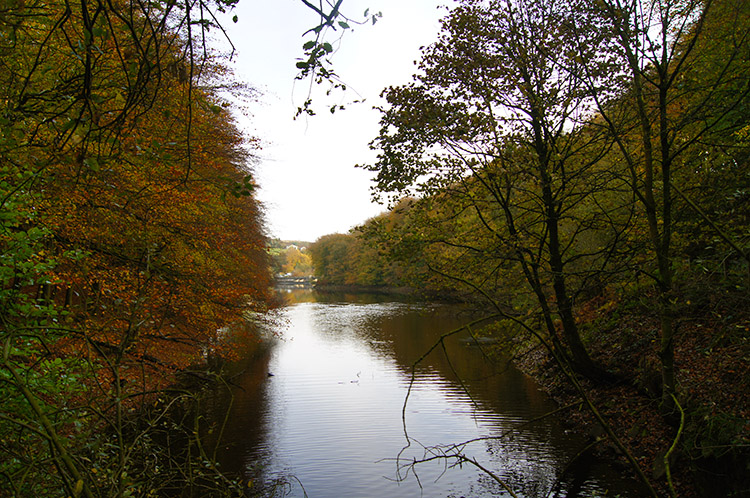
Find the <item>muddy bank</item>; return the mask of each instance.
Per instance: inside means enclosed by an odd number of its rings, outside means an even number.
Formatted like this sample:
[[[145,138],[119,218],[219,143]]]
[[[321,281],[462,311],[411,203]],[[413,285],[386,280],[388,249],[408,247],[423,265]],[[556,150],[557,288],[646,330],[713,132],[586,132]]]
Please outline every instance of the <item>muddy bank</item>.
[[[596,384],[582,379],[582,386],[661,496],[670,496],[663,457],[679,436],[669,460],[675,492],[681,497],[750,497],[750,418],[748,347],[746,336],[747,317],[736,317],[728,324],[701,314],[685,315],[676,352],[679,368],[680,401],[685,420],[680,430],[680,414],[665,418],[659,411],[660,378],[658,356],[658,323],[656,317],[642,313],[621,313],[606,327],[595,317],[587,326],[589,348],[594,359],[622,379],[617,384]],[[530,375],[563,407],[581,399],[543,347],[525,342],[517,351],[515,364]],[[592,451],[616,457],[622,462],[623,471],[636,476],[630,465],[582,403],[560,415],[575,430],[587,435],[593,443]]]

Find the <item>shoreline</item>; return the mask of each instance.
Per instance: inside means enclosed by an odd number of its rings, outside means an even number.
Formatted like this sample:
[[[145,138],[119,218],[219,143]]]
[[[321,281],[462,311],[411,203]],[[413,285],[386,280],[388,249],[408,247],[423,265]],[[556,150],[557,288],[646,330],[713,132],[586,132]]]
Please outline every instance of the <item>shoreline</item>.
[[[659,412],[660,381],[658,367],[656,317],[637,314],[623,314],[618,324],[608,329],[589,328],[590,356],[608,370],[617,374],[623,380],[616,384],[598,383],[578,378],[587,394],[626,448],[633,456],[660,496],[669,496],[664,457],[674,444],[675,449],[670,455],[670,472],[677,496],[685,498],[712,497],[750,497],[750,452],[744,443],[750,431],[750,423],[737,407],[746,406],[748,375],[729,378],[721,372],[729,369],[728,365],[742,364],[742,347],[716,346],[708,353],[706,348],[716,324],[695,315],[683,328],[683,337],[675,352],[682,367],[679,372],[684,416],[684,424],[680,430],[680,414],[668,419]],[[523,372],[533,378],[544,391],[563,408],[581,399],[544,348],[521,339],[514,363]],[[563,414],[572,429],[590,438],[595,453],[619,460],[625,471],[638,478],[622,453],[611,441],[588,409],[580,403]],[[628,328],[637,339],[627,343],[622,336],[622,330]],[[695,351],[704,350],[703,358],[695,359]]]

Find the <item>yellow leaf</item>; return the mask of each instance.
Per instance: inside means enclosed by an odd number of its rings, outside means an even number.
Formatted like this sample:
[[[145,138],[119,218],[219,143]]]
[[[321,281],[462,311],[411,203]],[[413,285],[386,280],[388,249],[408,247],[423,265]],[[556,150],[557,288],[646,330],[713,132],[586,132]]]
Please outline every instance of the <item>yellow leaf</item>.
[[[76,482],[74,489],[74,495],[76,498],[80,496],[83,489],[84,482],[80,479]]]

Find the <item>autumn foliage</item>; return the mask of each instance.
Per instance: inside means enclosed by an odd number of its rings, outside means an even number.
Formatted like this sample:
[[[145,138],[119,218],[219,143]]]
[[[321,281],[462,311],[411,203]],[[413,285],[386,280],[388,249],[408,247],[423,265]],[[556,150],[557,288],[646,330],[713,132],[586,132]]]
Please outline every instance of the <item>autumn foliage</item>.
[[[238,337],[240,327],[228,327],[274,305],[261,206],[255,198],[252,166],[255,141],[242,136],[231,115],[229,101],[247,90],[233,83],[221,60],[200,43],[214,25],[209,9],[226,10],[232,2],[83,2],[79,3],[26,1],[5,2],[0,8],[0,280],[0,336],[4,353],[0,363],[0,403],[11,408],[0,422],[0,453],[11,457],[0,462],[4,488],[19,496],[57,492],[78,496],[128,495],[150,489],[124,477],[129,466],[146,465],[145,456],[136,458],[125,431],[125,414],[157,399],[162,389],[175,382],[174,374],[213,356],[233,356],[236,343],[254,340],[251,335]],[[116,459],[100,465],[96,477],[84,462],[108,457],[86,442],[88,431],[102,431],[102,438],[111,437]]]
[[[364,168],[375,173],[375,193],[391,201],[395,208],[358,229],[371,243],[321,238],[331,249],[343,247],[324,269],[329,276],[366,274],[353,271],[372,249],[386,265],[424,269],[422,289],[441,279],[470,294],[479,305],[505,317],[498,327],[521,342],[536,344],[575,387],[578,375],[598,385],[626,385],[646,395],[672,431],[661,449],[681,448],[683,488],[670,476],[669,458],[659,459],[661,492],[674,496],[686,488],[687,475],[703,466],[712,468],[711,480],[726,480],[722,495],[746,492],[748,413],[740,404],[694,386],[717,386],[724,373],[738,373],[743,401],[750,384],[746,344],[750,271],[748,146],[750,45],[750,4],[734,0],[544,2],[533,0],[461,0],[444,19],[437,41],[425,47],[411,83],[385,89],[380,131],[371,144],[378,159]],[[643,482],[651,482],[639,463],[618,445]],[[627,398],[610,397],[605,403],[633,410]]]

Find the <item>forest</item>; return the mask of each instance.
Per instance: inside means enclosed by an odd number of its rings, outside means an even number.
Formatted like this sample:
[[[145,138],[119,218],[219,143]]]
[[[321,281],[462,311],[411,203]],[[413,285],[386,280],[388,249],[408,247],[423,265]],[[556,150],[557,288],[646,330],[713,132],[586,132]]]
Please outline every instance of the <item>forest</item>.
[[[581,423],[598,422],[614,451],[656,496],[746,496],[750,434],[748,339],[750,325],[750,5],[741,0],[571,0],[566,2],[459,0],[444,19],[438,41],[425,47],[412,83],[385,89],[380,132],[371,143],[378,160],[361,166],[374,174],[376,196],[391,208],[347,234],[326,235],[304,250],[268,239],[254,173],[259,139],[242,133],[233,116],[239,102],[258,98],[251,88],[234,78],[225,55],[211,48],[211,39],[224,33],[218,20],[237,0],[7,0],[0,5],[0,490],[0,496],[244,496],[255,491],[215,466],[216,449],[203,444],[204,427],[196,385],[225,382],[211,364],[239,357],[256,342],[254,325],[280,304],[273,290],[274,273],[306,274],[313,267],[322,284],[405,289],[428,296],[463,300],[494,315],[494,325],[481,333],[499,335],[518,360],[564,402],[581,404]],[[348,26],[336,3],[325,8],[301,1],[321,17],[302,49],[298,77],[344,90],[330,64],[326,28]],[[315,115],[309,99],[298,108],[298,115]]]
[[[165,415],[176,404],[189,414],[195,396],[178,381],[209,357],[234,357],[249,328],[234,327],[230,336],[225,330],[250,313],[262,313],[275,305],[262,206],[254,198],[253,153],[258,141],[243,135],[234,122],[228,97],[254,99],[251,90],[233,79],[222,57],[203,43],[210,29],[216,28],[214,14],[230,8],[233,2],[86,2],[11,0],[0,5],[0,340],[0,480],[1,496],[200,496],[233,486],[212,466],[210,452],[176,418]],[[210,375],[197,370],[197,378]]]
[[[656,496],[747,496],[750,437],[748,338],[750,327],[750,141],[750,5],[737,0],[624,2],[614,0],[552,2],[463,0],[444,18],[438,41],[424,48],[412,83],[385,89],[380,132],[370,145],[379,154],[375,162],[359,166],[375,174],[375,194],[391,208],[348,233],[323,236],[310,249],[319,283],[355,286],[410,287],[416,292],[469,301],[497,315],[496,325],[482,333],[503,336],[503,344],[562,401],[584,403],[588,421],[600,424],[616,450]]]

